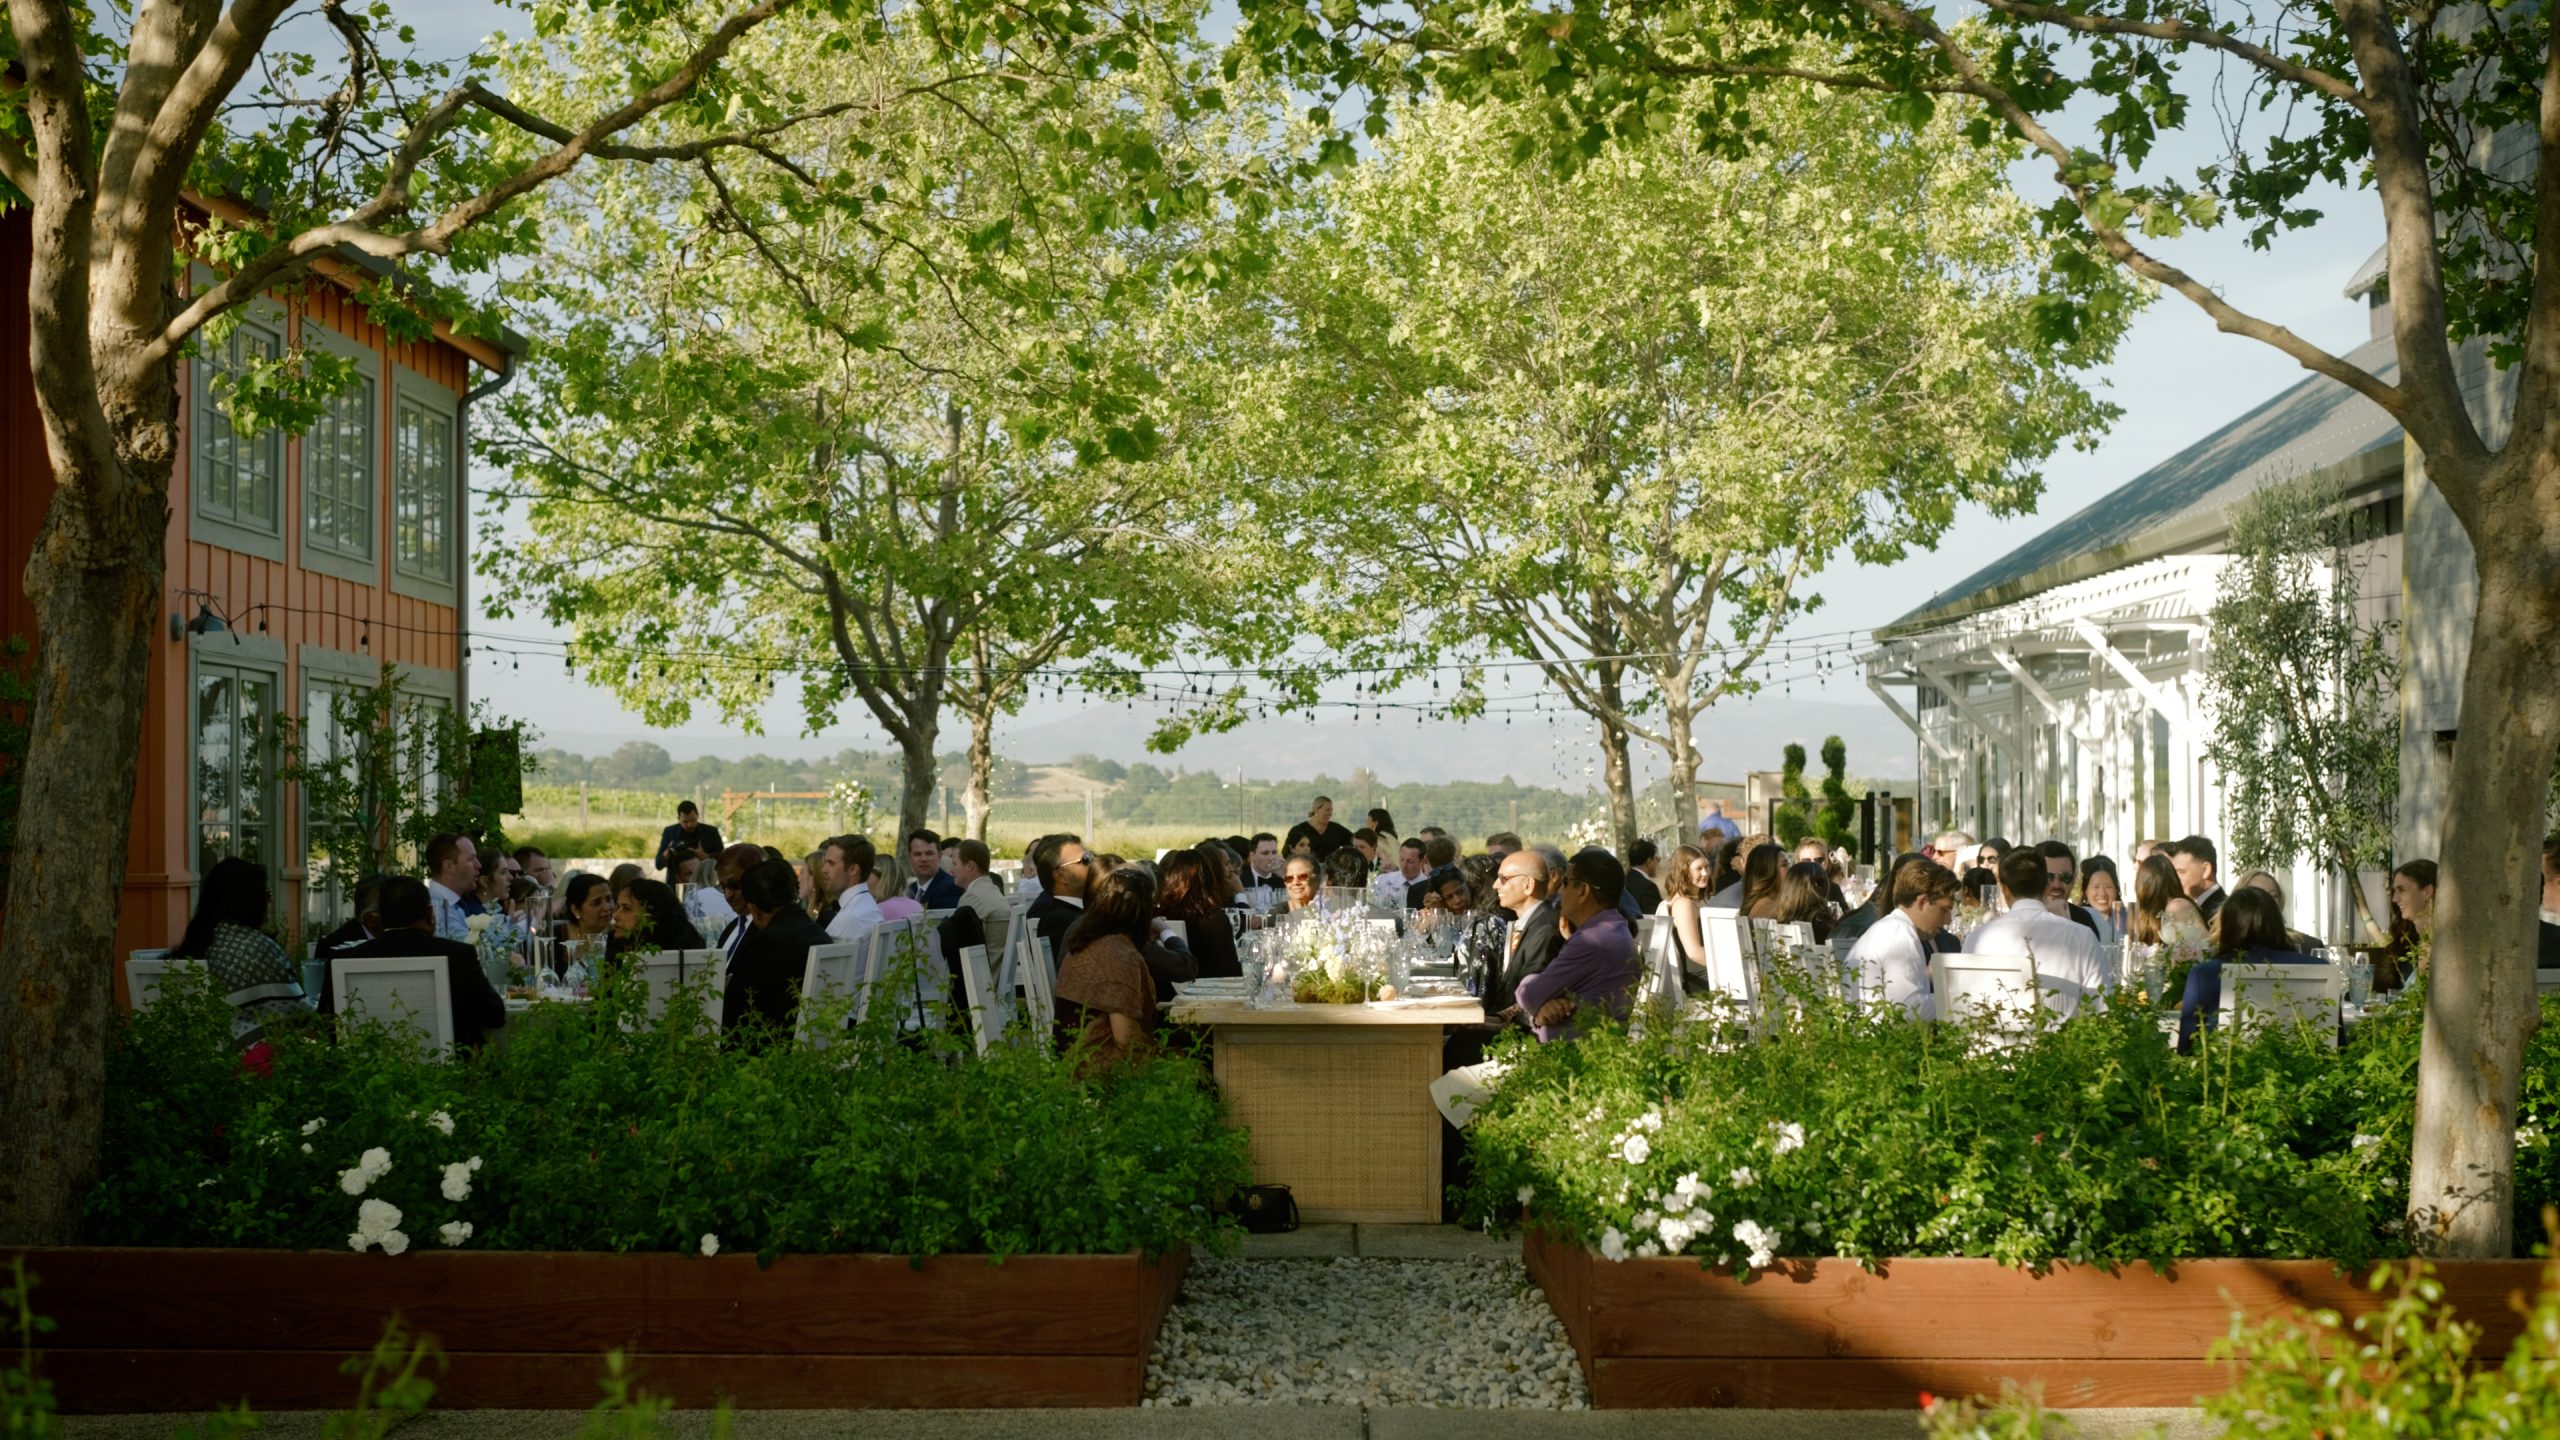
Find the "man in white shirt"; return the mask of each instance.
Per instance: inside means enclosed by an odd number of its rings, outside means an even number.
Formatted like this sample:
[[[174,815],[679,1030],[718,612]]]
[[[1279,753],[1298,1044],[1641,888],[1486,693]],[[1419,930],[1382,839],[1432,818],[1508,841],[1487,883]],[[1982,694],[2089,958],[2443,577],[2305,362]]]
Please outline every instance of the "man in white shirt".
[[[1953,916],[1959,884],[1952,870],[1924,858],[1898,866],[1891,878],[1890,910],[1862,935],[1850,952],[1847,964],[1860,1001],[1894,1005],[1916,1020],[1933,1018],[1935,1011],[1928,963],[1935,950],[1935,938]]]
[[[460,907],[463,892],[477,885],[480,867],[475,845],[471,837],[448,833],[430,837],[423,856],[435,932],[442,939],[468,944],[472,936]]]
[[[1429,872],[1424,860],[1424,843],[1419,837],[1403,840],[1399,853],[1399,868],[1381,874],[1373,884],[1373,902],[1386,907],[1405,907],[1408,888]]]
[[[884,919],[868,885],[877,850],[867,837],[846,835],[829,838],[821,849],[815,884],[826,906],[821,925],[832,942],[847,943],[865,939]]]
[[[2099,944],[2092,932],[2049,908],[2044,898],[2048,878],[2044,856],[2033,846],[2021,846],[2004,853],[1997,875],[2007,908],[2002,915],[1974,929],[1965,938],[1966,954],[2030,959],[2044,1007],[2060,1019],[2068,1019],[2085,1000],[2102,1008],[2105,977]]]
[[[991,966],[1000,964],[1014,912],[1002,886],[990,874],[992,859],[988,846],[982,840],[962,839],[953,846],[955,858],[951,873],[962,888],[957,906],[977,914],[984,929],[986,950]]]

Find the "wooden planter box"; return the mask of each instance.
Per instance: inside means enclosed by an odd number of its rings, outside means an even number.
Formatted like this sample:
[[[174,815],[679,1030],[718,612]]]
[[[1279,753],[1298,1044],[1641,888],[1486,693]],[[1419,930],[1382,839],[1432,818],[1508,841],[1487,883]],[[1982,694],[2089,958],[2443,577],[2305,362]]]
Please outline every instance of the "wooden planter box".
[[[1183,1249],[1150,1263],[1137,1256],[1020,1256],[995,1264],[982,1257],[789,1256],[762,1270],[752,1256],[412,1251],[400,1257],[321,1251],[68,1248],[26,1250],[38,1311],[56,1320],[39,1363],[67,1412],[193,1411],[246,1398],[261,1410],[345,1408],[357,1391],[341,1364],[373,1347],[390,1316],[439,1341],[447,1362],[437,1379],[436,1408],[586,1409],[597,1401],[606,1351],[623,1350],[638,1384],[689,1409],[725,1398],[757,1408],[1133,1406],[1142,1398],[1147,1357],[1190,1259]]]
[[[1982,1259],[1896,1259],[1872,1274],[1842,1260],[1784,1262],[1747,1286],[1688,1257],[1608,1262],[1580,1244],[1559,1243],[1532,1229],[1524,1239],[1524,1259],[1569,1334],[1599,1408],[1916,1408],[1921,1395],[1997,1395],[2004,1379],[2042,1385],[2046,1403],[2057,1407],[2184,1406],[2230,1385],[2229,1369],[2206,1360],[2212,1344],[2228,1335],[2235,1305],[2260,1320],[2302,1305],[2356,1315],[2378,1310],[2384,1299],[2324,1261],[2192,1260],[2163,1277],[2144,1265],[2112,1273],[2085,1267],[2058,1267],[2041,1277]],[[2447,1298],[2485,1331],[2481,1355],[2501,1358],[2522,1327],[2510,1298],[2534,1292],[2540,1261],[2462,1261],[2437,1265]]]

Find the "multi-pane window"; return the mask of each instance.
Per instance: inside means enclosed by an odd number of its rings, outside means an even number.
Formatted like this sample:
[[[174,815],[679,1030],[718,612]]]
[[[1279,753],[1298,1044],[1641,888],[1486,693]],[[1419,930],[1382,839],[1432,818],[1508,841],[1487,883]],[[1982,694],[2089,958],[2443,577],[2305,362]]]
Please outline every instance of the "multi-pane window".
[[[455,417],[450,409],[430,403],[421,396],[403,393],[395,400],[393,450],[394,565],[401,574],[440,585],[453,584],[455,540]]]
[[[353,885],[365,867],[369,851],[362,821],[350,811],[350,796],[327,796],[317,809],[307,786],[303,795],[306,929],[316,932],[333,928],[349,916]],[[302,757],[308,767],[322,770],[348,760],[339,773],[343,780],[361,783],[361,734],[342,722],[340,701],[364,694],[368,687],[360,680],[306,674],[302,726]]]
[[[200,878],[220,859],[236,856],[266,866],[271,884],[278,878],[274,749],[278,681],[272,669],[205,659],[197,663],[193,723],[197,837],[194,868]]]
[[[236,432],[222,408],[234,380],[252,362],[271,359],[280,351],[280,333],[257,322],[242,322],[223,343],[211,346],[195,365],[194,421],[198,438],[192,487],[197,511],[203,517],[260,534],[279,535],[285,434],[280,428],[268,425],[249,437]]]
[[[371,561],[374,553],[378,394],[377,382],[370,376],[358,375],[348,388],[332,396],[320,418],[303,438],[303,484],[306,512],[306,545],[357,561]]]

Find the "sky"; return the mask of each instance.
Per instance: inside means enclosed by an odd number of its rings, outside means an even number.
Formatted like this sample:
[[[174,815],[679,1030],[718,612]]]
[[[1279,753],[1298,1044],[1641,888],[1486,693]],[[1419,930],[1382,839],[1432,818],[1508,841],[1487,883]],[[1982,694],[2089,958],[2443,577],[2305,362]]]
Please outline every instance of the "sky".
[[[1827,651],[1828,673],[1808,661],[1784,668],[1797,679],[1713,708],[1697,727],[1708,778],[1738,780],[1745,771],[1777,768],[1781,746],[1842,734],[1854,774],[1885,779],[1916,774],[1915,742],[1845,663],[1869,629],[1891,622],[1934,594],[2304,378],[2299,367],[2259,342],[2223,335],[2186,299],[2164,294],[2136,319],[2113,359],[2086,379],[2124,412],[2092,452],[2063,451],[2046,463],[2044,496],[2032,514],[2002,519],[1967,505],[1934,549],[1889,565],[1860,566],[1844,557],[1815,581],[1822,605],[1787,632],[1804,655]],[[1280,778],[1372,767],[1389,783],[1511,776],[1523,782],[1596,785],[1588,721],[1556,701],[1539,713],[1470,722],[1352,719],[1342,710],[1254,723],[1161,758],[1143,752],[1150,711],[1067,701],[1036,701],[999,733],[999,752],[1034,764],[1086,754]],[[2326,218],[2255,252],[2236,227],[2197,233],[2150,247],[2246,309],[2335,351],[2354,347],[2367,337],[2365,309],[2341,290],[2383,236],[2378,204],[2369,194],[2330,189],[2307,198]],[[764,713],[761,734],[745,733],[705,711],[675,729],[652,728],[604,692],[567,675],[559,661],[483,651],[472,659],[471,691],[503,716],[530,722],[547,745],[598,754],[630,739],[651,739],[681,758],[704,753],[803,755],[889,747],[856,707],[820,735],[805,735],[796,695],[785,687]],[[517,17],[477,0],[446,0],[402,9],[427,53],[458,54]],[[2153,165],[2187,177],[2216,152],[2212,137],[2187,134],[2164,141]],[[473,622],[484,640],[559,635],[535,618],[479,616]],[[2029,161],[2014,179],[2038,203],[2052,194],[2049,166]],[[955,717],[942,748],[962,748],[967,731]],[[1640,778],[1666,769],[1638,747]],[[1508,693],[1536,692],[1524,675]]]

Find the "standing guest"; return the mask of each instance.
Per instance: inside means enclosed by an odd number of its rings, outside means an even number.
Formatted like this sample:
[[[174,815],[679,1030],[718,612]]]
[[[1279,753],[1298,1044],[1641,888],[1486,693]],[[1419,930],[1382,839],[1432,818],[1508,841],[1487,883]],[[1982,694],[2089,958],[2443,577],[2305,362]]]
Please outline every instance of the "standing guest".
[[[380,904],[384,930],[371,940],[338,953],[340,959],[438,957],[446,960],[446,984],[451,1006],[454,1044],[459,1050],[477,1049],[490,1031],[506,1026],[505,1002],[485,973],[476,950],[470,945],[436,935],[432,901],[425,884],[408,876],[391,876],[384,881]],[[338,1014],[334,965],[325,973],[319,1007],[322,1013]]]
[[[634,953],[703,949],[705,943],[671,887],[660,881],[641,877],[624,889],[615,906],[613,930],[605,951],[609,961]]]
[[[1320,896],[1320,883],[1316,863],[1308,855],[1292,854],[1286,862],[1283,873],[1283,886],[1286,896],[1286,908],[1289,913],[1309,912],[1317,909]]]
[[[767,858],[754,863],[740,878],[739,892],[748,930],[727,972],[723,1001],[723,1029],[730,1043],[754,1050],[790,1036],[795,1026],[799,984],[806,974],[810,949],[828,943],[828,934],[800,907],[793,868],[786,862]]]
[[[2126,938],[2131,915],[2123,899],[2120,880],[2113,861],[2106,857],[2093,855],[2081,863],[2079,871],[2078,897],[2081,905],[2089,915],[2103,944],[2111,944]]]
[[[1399,847],[1397,867],[1380,874],[1372,885],[1372,902],[1383,906],[1414,908],[1408,897],[1409,887],[1431,871],[1424,858],[1425,842],[1417,837],[1404,840]]]
[[[369,874],[358,880],[351,897],[356,913],[354,917],[320,939],[314,947],[315,958],[325,959],[332,953],[373,938],[382,928],[379,913],[380,888],[385,877],[379,874]]]
[[[717,828],[701,823],[697,804],[690,800],[679,803],[676,823],[662,830],[655,861],[656,867],[666,875],[668,883],[673,884],[687,862],[716,855],[725,847]]]
[[[1692,968],[1702,968],[1706,961],[1700,912],[1705,887],[1712,878],[1711,862],[1700,846],[1682,845],[1672,853],[1656,910],[1663,924],[1668,925],[1681,964],[1684,982],[1692,978]]]
[[[955,842],[953,876],[962,888],[957,907],[976,914],[982,926],[987,953],[991,960],[1001,961],[1012,922],[1012,909],[1004,889],[991,874],[992,854],[983,840],[964,839]]]
[[[2170,860],[2183,889],[2207,925],[2214,921],[2226,897],[2218,882],[2218,856],[2214,843],[2202,836],[2189,836],[2168,847]]]
[[[1958,893],[1955,874],[1933,860],[1915,858],[1895,868],[1890,883],[1890,912],[1879,918],[1850,951],[1849,968],[1863,1003],[1895,1006],[1912,1018],[1927,1019],[1934,1014],[1929,962],[1937,947],[1937,938],[1952,918]]]
[[[1157,890],[1145,873],[1123,867],[1098,878],[1089,893],[1089,903],[1065,935],[1055,989],[1055,1019],[1062,1040],[1080,1056],[1079,1070],[1088,1073],[1117,1066],[1143,1056],[1150,1049],[1157,1016],[1156,988],[1144,956]]]
[[[243,1049],[257,1042],[269,1020],[308,1016],[301,979],[275,940],[264,932],[270,900],[265,867],[235,856],[217,861],[201,881],[196,909],[178,943],[170,948],[167,957],[201,960],[215,987],[233,1007],[232,1038]]]
[[[906,840],[908,861],[912,876],[905,893],[925,910],[950,909],[957,906],[962,889],[960,883],[943,869],[943,839],[932,829],[919,828],[910,832]]]
[[[2439,875],[2436,861],[2416,858],[2394,869],[2391,876],[2390,895],[2394,915],[2384,956],[2396,972],[2394,988],[2425,970],[2427,961],[2425,941],[2432,935],[2432,910],[2436,899]]]
[[[1720,838],[1728,844],[1742,838],[1738,824],[1726,816],[1721,801],[1709,800],[1703,803],[1699,825],[1699,838],[1712,842],[1710,837]]]
[[[1352,844],[1352,833],[1333,819],[1333,802],[1329,797],[1319,796],[1312,801],[1308,819],[1292,827],[1281,848],[1287,854],[1300,854],[1302,844],[1311,856],[1319,861]]]
[[[1738,892],[1734,892],[1734,905],[1749,919],[1775,919],[1779,892],[1786,873],[1786,853],[1774,843],[1765,843],[1751,849],[1745,862]]]
[[[465,892],[474,886],[478,872],[478,860],[473,840],[466,836],[446,832],[430,838],[421,854],[436,935],[460,943],[468,943],[470,937],[462,904]]]
[[[865,836],[848,834],[828,838],[820,849],[814,869],[822,909],[813,921],[835,943],[852,943],[866,938],[884,919],[868,883],[877,860],[876,846]]]
[[[2541,851],[2541,881],[2538,967],[2544,969],[2560,969],[2560,833],[2555,833],[2545,839]]]
[[[1560,920],[1571,932],[1548,965],[1521,980],[1514,991],[1518,1006],[1542,1043],[1568,1039],[1575,1035],[1582,1010],[1593,1007],[1622,1022],[1628,1015],[1638,973],[1631,930],[1619,909],[1624,872],[1616,856],[1594,846],[1580,851],[1569,860],[1556,898]]]
[[[1978,847],[1972,862],[1975,867],[1992,872],[1996,877],[2000,862],[2012,848],[2004,838],[1995,836],[1986,839]]]
[[[1048,941],[1054,958],[1069,929],[1085,909],[1087,892],[1097,876],[1096,867],[1080,841],[1072,835],[1052,835],[1035,844],[1031,857],[1043,893],[1024,912],[1036,937]]]
[[[2128,935],[2133,944],[2202,947],[2209,932],[2205,921],[2183,890],[2169,855],[2156,852],[2138,865],[2135,880],[2135,902],[2130,917]]]
[[[1485,853],[1492,855],[1498,860],[1524,848],[1522,838],[1516,832],[1502,831],[1489,835],[1485,845]]]
[[[2221,911],[2213,953],[2189,970],[2179,1004],[2179,1052],[2189,1053],[2197,1028],[2215,1029],[2221,1002],[2221,972],[2225,964],[2320,964],[2318,960],[2291,948],[2280,905],[2264,891],[2246,888],[2230,893]]]
[[[1367,813],[1368,828],[1378,837],[1381,844],[1388,839],[1398,838],[1399,833],[1389,811],[1381,807],[1371,807]]]
[[[1500,857],[1496,877],[1495,901],[1515,917],[1506,934],[1504,948],[1488,958],[1489,971],[1481,977],[1479,992],[1495,1005],[1505,997],[1515,997],[1521,981],[1547,967],[1563,943],[1555,883],[1558,878],[1538,852],[1523,850]],[[1496,1023],[1507,1024],[1520,1018],[1516,1004],[1494,1017]]]
[[[541,888],[547,890],[555,888],[556,882],[554,870],[549,857],[540,848],[530,845],[519,846],[513,853],[519,871]]]
[[[1997,875],[2005,907],[2002,914],[1973,929],[1964,939],[1965,953],[1993,957],[2028,959],[2037,985],[2040,1003],[2059,1019],[2069,1019],[2085,1001],[2101,1005],[2106,981],[2105,969],[2095,934],[2052,908],[2049,860],[2034,847],[2019,847],[2004,854]]]
[[[1171,851],[1158,863],[1158,885],[1155,918],[1182,925],[1184,946],[1192,956],[1198,977],[1234,977],[1243,974],[1235,938],[1225,914],[1231,883],[1226,880],[1223,864],[1196,849]]]
[[[2286,911],[2286,897],[2280,881],[2273,873],[2260,869],[2249,871],[2239,878],[2238,888],[2254,890],[2267,894],[2275,901],[2280,914]],[[2288,949],[2307,955],[2315,954],[2321,947],[2317,939],[2303,932],[2292,928],[2287,920]]]
[[[2054,912],[2087,929],[2093,937],[2103,942],[2106,938],[2097,923],[2095,916],[2071,898],[2079,873],[2077,858],[2067,843],[2050,838],[2033,847],[2044,861],[2048,880],[2041,897]]]
[[[1626,865],[1625,886],[1641,914],[1650,915],[1656,913],[1662,903],[1663,893],[1658,884],[1661,863],[1659,847],[1652,839],[1638,838],[1629,848]]]

